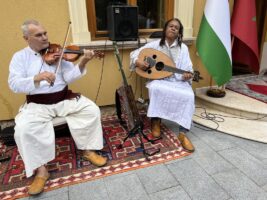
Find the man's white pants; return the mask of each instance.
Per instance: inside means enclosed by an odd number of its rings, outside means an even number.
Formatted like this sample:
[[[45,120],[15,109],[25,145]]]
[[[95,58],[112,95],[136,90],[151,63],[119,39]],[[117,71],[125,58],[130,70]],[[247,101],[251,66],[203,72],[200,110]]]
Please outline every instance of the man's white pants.
[[[20,154],[25,164],[26,176],[29,177],[33,175],[35,169],[47,163],[55,158],[55,135],[52,120],[56,117],[64,117],[68,124],[72,136],[78,149],[85,150],[99,150],[103,148],[103,137],[99,107],[95,103],[83,96],[79,99],[65,100],[56,104],[48,105],[31,103],[23,105],[15,119],[16,126],[15,127],[15,140]]]

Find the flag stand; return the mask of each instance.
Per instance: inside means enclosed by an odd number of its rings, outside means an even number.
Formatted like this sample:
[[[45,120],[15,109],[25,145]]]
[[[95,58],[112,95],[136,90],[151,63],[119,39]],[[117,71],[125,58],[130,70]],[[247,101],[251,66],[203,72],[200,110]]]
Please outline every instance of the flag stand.
[[[225,96],[226,94],[225,89],[225,85],[222,86],[222,88],[212,88],[212,78],[210,75],[210,88],[208,89],[206,94],[208,95],[206,96],[217,98],[221,98]]]

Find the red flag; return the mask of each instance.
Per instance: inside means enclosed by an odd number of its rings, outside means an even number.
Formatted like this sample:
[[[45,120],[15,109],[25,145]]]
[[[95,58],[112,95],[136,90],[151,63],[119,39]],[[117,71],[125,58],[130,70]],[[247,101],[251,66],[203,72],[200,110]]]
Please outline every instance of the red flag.
[[[255,0],[234,0],[234,7],[232,16],[231,21],[231,32],[234,37],[232,49],[232,60],[250,66],[255,73],[259,74],[259,58],[258,41],[257,34],[256,13]]]

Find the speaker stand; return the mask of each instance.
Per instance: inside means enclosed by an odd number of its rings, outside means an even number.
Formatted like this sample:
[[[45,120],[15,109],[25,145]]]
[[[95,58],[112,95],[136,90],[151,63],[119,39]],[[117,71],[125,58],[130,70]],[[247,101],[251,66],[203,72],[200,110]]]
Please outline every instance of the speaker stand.
[[[128,116],[129,124],[131,124],[129,129],[130,129],[123,141],[118,147],[120,149],[122,148],[125,142],[130,136],[134,136],[138,134],[140,142],[140,146],[142,149],[144,155],[147,160],[150,160],[148,156],[151,156],[161,151],[159,150],[161,149],[156,149],[156,151],[152,152],[148,152],[145,148],[145,146],[143,142],[144,137],[147,141],[153,143],[162,138],[159,138],[155,140],[150,140],[143,132],[143,123],[138,111],[134,96],[132,89],[130,85],[128,85],[126,77],[123,69],[121,60],[119,56],[119,53],[116,41],[113,41],[113,46],[115,51],[114,53],[116,56],[119,66],[123,80],[123,85],[116,93],[116,103],[120,103],[120,106],[116,105],[117,110],[117,114],[121,115],[121,104],[119,96],[121,95],[122,99],[124,99],[124,103],[125,111],[127,111],[126,115]],[[121,119],[121,116],[118,116],[119,119]],[[120,108],[118,113],[118,110],[119,106]]]

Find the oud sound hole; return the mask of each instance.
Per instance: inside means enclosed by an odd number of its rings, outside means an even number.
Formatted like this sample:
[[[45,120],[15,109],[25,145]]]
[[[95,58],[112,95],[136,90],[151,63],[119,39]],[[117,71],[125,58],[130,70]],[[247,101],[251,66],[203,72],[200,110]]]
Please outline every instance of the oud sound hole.
[[[156,70],[161,71],[164,67],[164,63],[162,62],[158,62],[158,64],[157,62],[155,66]]]
[[[153,55],[152,58],[155,59],[157,58],[157,55]]]
[[[149,74],[153,73],[152,72],[151,69],[147,70],[148,75]]]

